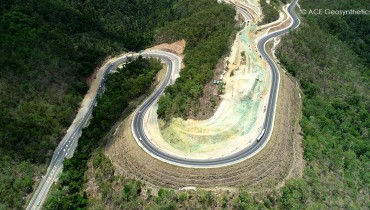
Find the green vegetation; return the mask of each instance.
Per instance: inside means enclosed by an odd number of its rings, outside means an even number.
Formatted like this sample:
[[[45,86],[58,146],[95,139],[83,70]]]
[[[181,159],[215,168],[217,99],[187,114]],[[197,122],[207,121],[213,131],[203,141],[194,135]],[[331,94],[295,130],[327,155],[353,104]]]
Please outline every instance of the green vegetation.
[[[193,209],[208,209],[213,206],[216,206],[217,200],[214,193],[205,191],[191,192],[182,192],[176,193],[175,191],[166,189],[159,189],[156,194],[152,192],[154,190],[140,181],[128,179],[124,177],[114,175],[114,167],[108,158],[103,154],[101,149],[98,149],[98,153],[93,156],[92,161],[94,180],[95,183],[98,187],[98,191],[100,195],[95,195],[95,198],[89,200],[88,208],[93,209],[107,209],[108,206],[113,209],[181,209],[189,207]]]
[[[139,58],[128,64],[116,73],[108,75],[106,82],[106,90],[98,100],[98,105],[93,109],[92,118],[88,127],[84,129],[73,157],[64,161],[64,166],[62,174],[60,176],[56,192],[51,195],[48,201],[45,205],[46,209],[75,209],[87,207],[87,198],[83,191],[82,185],[86,182],[84,175],[87,169],[87,162],[90,157],[93,150],[104,143],[101,140],[119,118],[121,114],[131,100],[145,93],[148,89],[147,84],[151,84],[157,72],[162,68],[160,62],[155,60],[150,60]],[[99,160],[95,160],[93,164],[99,164]],[[106,169],[106,174],[110,171]]]
[[[339,209],[352,209],[367,208],[370,204],[368,199],[370,183],[369,160],[370,156],[369,135],[370,121],[369,108],[369,70],[368,57],[369,49],[362,48],[363,52],[357,54],[358,48],[370,42],[362,30],[369,31],[370,17],[309,16],[299,29],[285,38],[279,51],[278,56],[287,69],[300,80],[304,94],[303,118],[301,123],[305,137],[304,144],[304,154],[307,164],[304,179],[293,182],[283,189],[283,204],[288,208],[294,207],[320,209],[324,208]],[[311,8],[334,8],[327,5],[332,5],[330,1],[304,1],[302,7],[306,9]],[[362,8],[369,1],[342,1],[341,8]],[[349,32],[342,32],[343,28],[347,28]],[[353,26],[353,31],[349,30],[349,26]],[[358,44],[353,44],[355,39]],[[300,202],[295,201],[299,198]]]
[[[279,13],[280,1],[278,0],[270,0],[270,1],[269,5],[266,0],[260,0],[260,4],[262,9],[263,17],[261,24],[264,24],[272,22],[278,19],[279,17]],[[283,1],[281,2],[286,2],[284,1]]]
[[[31,164],[27,161],[23,161],[18,164],[13,164],[13,162],[9,156],[0,157],[0,181],[1,185],[0,192],[0,209],[9,209],[9,206],[12,206],[21,208],[24,201],[19,198],[24,196],[25,193],[31,193],[32,191],[33,175],[34,171],[38,171],[39,175],[44,172],[44,168],[33,164]]]
[[[311,21],[316,23],[320,28],[324,32],[336,36],[340,40],[350,47],[360,58],[364,60],[366,66],[368,67],[370,64],[370,43],[369,28],[370,20],[369,15],[347,15],[343,16],[337,15],[324,15],[317,17],[310,15],[304,16]],[[339,0],[333,5],[331,1],[323,0],[316,0],[304,2],[303,7],[305,9],[312,9],[319,8],[334,10],[347,10],[352,9],[359,10],[367,8],[370,8],[370,2],[365,0],[353,1],[355,0]]]
[[[189,112],[189,110],[199,105],[198,98],[202,95],[204,86],[208,82],[213,78],[213,70],[221,56],[228,51],[230,36],[234,29],[234,21],[235,11],[231,6],[222,4],[217,4],[216,1],[203,0],[201,1],[194,1],[194,4],[199,4],[198,11],[188,17],[171,23],[159,29],[156,39],[160,41],[171,42],[181,39],[185,39],[187,41],[184,60],[185,66],[175,84],[166,88],[165,95],[161,97],[159,101],[158,116],[163,119],[169,120],[173,117],[181,117],[186,118]]]

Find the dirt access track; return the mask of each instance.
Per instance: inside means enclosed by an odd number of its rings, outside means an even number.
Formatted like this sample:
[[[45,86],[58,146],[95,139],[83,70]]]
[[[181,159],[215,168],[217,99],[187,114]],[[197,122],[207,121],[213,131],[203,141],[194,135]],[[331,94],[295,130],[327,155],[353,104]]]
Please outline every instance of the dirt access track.
[[[297,83],[287,75],[280,69],[280,73],[281,77],[279,95],[276,112],[274,128],[271,138],[267,146],[259,153],[253,157],[240,163],[225,167],[220,168],[204,169],[184,168],[165,163],[154,158],[141,149],[135,140],[131,132],[131,127],[132,115],[123,120],[117,128],[111,139],[108,143],[105,149],[105,154],[109,157],[116,168],[116,172],[127,177],[142,180],[150,185],[165,187],[176,189],[192,186],[210,189],[223,188],[227,189],[241,187],[245,186],[250,191],[268,190],[275,187],[282,186],[287,178],[297,177],[301,176],[303,166],[302,151],[300,146],[301,142],[300,129],[298,124],[301,114],[301,103],[299,89]]]

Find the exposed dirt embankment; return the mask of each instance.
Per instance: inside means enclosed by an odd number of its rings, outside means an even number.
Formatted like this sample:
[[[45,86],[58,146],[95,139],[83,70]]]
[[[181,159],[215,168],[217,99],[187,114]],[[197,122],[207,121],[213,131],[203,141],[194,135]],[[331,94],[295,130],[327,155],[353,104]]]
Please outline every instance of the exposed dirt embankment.
[[[275,31],[281,30],[287,27],[291,24],[292,20],[287,14],[286,7],[284,7],[285,17],[279,24],[273,27],[270,27],[267,31],[267,33],[271,33]]]
[[[171,44],[165,43],[154,46],[148,49],[149,50],[160,50],[170,52],[175,54],[179,56],[182,60],[184,59],[184,55],[183,53],[186,45],[186,41],[183,39],[181,40],[180,40]],[[182,68],[184,68],[184,63],[182,63]]]
[[[151,184],[178,189],[185,186],[192,186],[208,188],[223,187],[232,187],[247,186],[250,191],[262,189],[271,189],[271,187],[278,186],[288,175],[292,176],[299,175],[299,173],[291,174],[294,154],[298,156],[302,154],[293,150],[294,146],[293,143],[299,132],[298,123],[298,118],[300,115],[300,101],[298,89],[295,83],[291,80],[282,72],[281,77],[280,89],[276,115],[274,131],[271,139],[268,145],[258,154],[252,158],[241,163],[226,167],[211,169],[200,169],[184,168],[171,165],[158,160],[150,156],[138,146],[131,133],[131,126],[132,114],[123,121],[115,133],[114,137],[110,140],[105,149],[105,153],[110,157],[114,165],[119,173],[128,177],[141,179]],[[299,142],[294,143],[299,145]]]

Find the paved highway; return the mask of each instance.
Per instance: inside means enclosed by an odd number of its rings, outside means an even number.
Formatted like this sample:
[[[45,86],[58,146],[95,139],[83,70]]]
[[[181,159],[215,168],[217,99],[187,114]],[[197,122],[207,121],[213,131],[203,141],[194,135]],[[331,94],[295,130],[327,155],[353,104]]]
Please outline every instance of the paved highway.
[[[49,190],[54,181],[55,181],[62,170],[63,164],[64,159],[72,157],[74,151],[77,146],[78,138],[81,136],[82,130],[86,125],[88,121],[91,116],[92,110],[96,103],[97,95],[103,90],[104,86],[104,77],[113,69],[114,65],[109,65],[102,76],[100,81],[100,85],[93,99],[88,106],[87,109],[81,109],[83,116],[81,120],[76,124],[72,124],[64,137],[54,152],[53,156],[46,173],[43,177],[38,187],[34,193],[29,204],[28,203],[27,209],[40,209],[47,196]]]
[[[290,26],[285,29],[269,34],[261,39],[257,44],[257,48],[261,56],[269,64],[272,74],[272,80],[270,88],[270,92],[263,129],[265,129],[265,132],[261,140],[257,142],[257,140],[250,146],[234,154],[220,158],[214,159],[206,159],[204,160],[185,158],[174,156],[167,153],[154,145],[144,131],[144,118],[145,114],[151,106],[155,104],[167,85],[171,82],[171,71],[178,71],[177,66],[173,64],[174,60],[161,56],[161,59],[168,64],[168,70],[167,75],[161,85],[135,112],[132,123],[132,130],[135,138],[138,143],[147,153],[156,158],[171,164],[187,167],[196,168],[209,168],[220,167],[237,163],[249,158],[260,151],[267,143],[271,136],[274,124],[274,120],[279,86],[280,77],[277,66],[271,58],[270,58],[265,50],[265,45],[267,41],[275,37],[277,37],[299,26],[299,20],[295,12],[296,0],[292,0],[294,1],[288,6],[287,10],[293,20]],[[247,20],[250,16],[244,8],[237,7]]]

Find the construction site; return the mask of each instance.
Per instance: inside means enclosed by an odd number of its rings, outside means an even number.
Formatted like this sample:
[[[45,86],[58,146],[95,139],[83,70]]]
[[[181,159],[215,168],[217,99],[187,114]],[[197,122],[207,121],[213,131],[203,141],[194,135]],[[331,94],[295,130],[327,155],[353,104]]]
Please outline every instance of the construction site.
[[[197,159],[210,159],[223,157],[237,152],[253,143],[263,131],[263,127],[270,88],[271,78],[271,72],[267,65],[257,51],[256,44],[262,36],[285,27],[289,24],[290,20],[285,7],[280,11],[280,18],[275,22],[261,26],[257,25],[262,15],[258,3],[252,0],[231,2],[247,9],[251,16],[250,20],[238,12],[236,19],[241,22],[245,22],[242,30],[237,33],[229,54],[222,61],[222,69],[214,73],[214,79],[208,84],[214,88],[209,93],[220,99],[219,103],[215,106],[213,115],[206,120],[173,118],[169,124],[157,119],[157,106],[152,106],[145,116],[145,130],[154,145],[167,153],[179,157]],[[135,141],[130,128],[132,115],[123,120],[118,127],[113,137],[106,147],[105,152],[110,158],[115,166],[123,175],[144,180],[150,184],[176,188],[191,186],[214,189],[215,187],[226,188],[248,185],[251,191],[283,185],[284,181],[289,178],[301,176],[304,164],[302,156],[300,129],[298,122],[300,117],[300,97],[298,85],[279,67],[281,77],[275,119],[274,129],[269,142],[262,151],[250,158],[240,163],[221,168],[201,169],[184,168],[163,162],[146,153]],[[184,40],[173,44],[165,44],[152,48],[175,52],[180,56],[186,44]],[[276,39],[265,46],[266,50],[274,57],[274,50],[280,39]],[[161,72],[158,81],[165,75]]]

